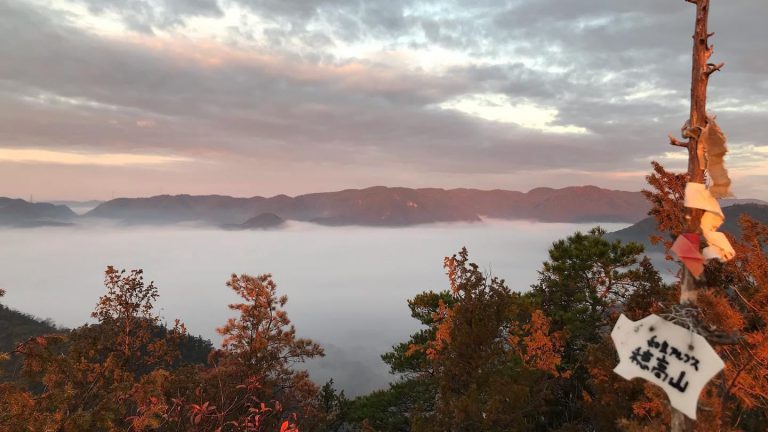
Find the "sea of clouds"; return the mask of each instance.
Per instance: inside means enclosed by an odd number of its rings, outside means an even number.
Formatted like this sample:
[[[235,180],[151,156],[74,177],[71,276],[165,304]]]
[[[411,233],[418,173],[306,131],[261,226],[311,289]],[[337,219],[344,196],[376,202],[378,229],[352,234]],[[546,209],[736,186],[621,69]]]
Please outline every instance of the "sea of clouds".
[[[271,231],[233,231],[195,227],[134,227],[94,226],[26,229],[0,229],[0,286],[8,291],[4,304],[71,328],[87,322],[92,308],[103,293],[103,271],[107,265],[128,269],[143,268],[147,281],[154,280],[161,294],[157,305],[167,322],[179,317],[192,332],[219,342],[215,329],[233,315],[226,306],[237,299],[224,284],[232,273],[272,274],[280,292],[290,297],[286,309],[300,337],[310,337],[325,346],[327,357],[307,364],[314,379],[321,383],[332,377],[337,386],[353,396],[383,387],[394,379],[379,356],[395,344],[406,340],[419,326],[410,316],[406,300],[423,291],[448,289],[442,259],[466,246],[472,259],[484,270],[505,279],[513,290],[526,291],[535,280],[552,242],[580,230],[587,231],[593,224],[559,224],[493,220],[480,223],[428,225],[404,228],[326,227],[290,221],[286,229]],[[624,227],[620,224],[601,224],[610,232]]]

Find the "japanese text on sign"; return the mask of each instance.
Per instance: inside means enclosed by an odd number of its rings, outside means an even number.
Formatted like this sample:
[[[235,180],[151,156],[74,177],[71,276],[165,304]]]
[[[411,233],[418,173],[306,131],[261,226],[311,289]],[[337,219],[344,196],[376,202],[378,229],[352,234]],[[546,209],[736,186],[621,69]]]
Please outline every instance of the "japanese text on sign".
[[[667,321],[656,315],[651,315],[635,322],[621,315],[611,334],[621,361],[614,371],[626,379],[639,377],[659,385],[668,395],[671,405],[695,420],[698,400],[701,391],[708,381],[723,368],[724,364],[717,354],[702,336]]]

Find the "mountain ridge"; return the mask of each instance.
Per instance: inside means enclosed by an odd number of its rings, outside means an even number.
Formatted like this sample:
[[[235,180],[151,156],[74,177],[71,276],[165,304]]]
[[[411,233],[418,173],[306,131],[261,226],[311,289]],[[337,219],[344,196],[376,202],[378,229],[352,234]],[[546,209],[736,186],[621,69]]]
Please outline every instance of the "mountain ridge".
[[[572,186],[558,189],[550,188],[535,188],[528,192],[506,190],[418,188],[374,186],[368,188],[304,194],[293,197],[282,194],[271,197],[256,196],[247,198],[218,195],[161,195],[144,198],[119,198],[103,203],[86,214],[85,218],[105,218],[129,224],[196,222],[215,224],[239,224],[261,213],[272,213],[284,219],[311,222],[325,225],[404,226],[440,222],[478,222],[483,217],[510,219],[528,219],[546,222],[636,222],[647,214],[648,204],[639,192],[609,190],[593,186]]]
[[[23,227],[56,226],[69,225],[71,220],[75,219],[77,216],[70,208],[64,205],[56,205],[49,203],[34,203],[19,199],[0,197],[0,226]]]
[[[281,219],[314,223],[331,226],[359,225],[364,226],[402,226],[446,222],[478,222],[485,218],[571,223],[634,223],[640,221],[647,215],[649,205],[640,192],[614,190],[588,185],[559,188],[539,187],[525,192],[500,189],[485,190],[473,188],[416,188],[375,186],[362,189],[348,189],[332,192],[320,192],[290,196],[283,194],[271,196],[234,197],[220,194],[198,195],[182,194],[132,198],[117,198],[104,202],[82,215],[76,215],[68,206],[43,203],[29,203],[21,199],[0,198],[0,225],[22,227],[69,225],[78,221],[86,222],[102,219],[128,225],[164,225],[180,223],[189,223],[232,228],[247,226],[247,222],[262,214],[272,214]],[[722,206],[747,202],[767,203],[757,200],[722,200]]]

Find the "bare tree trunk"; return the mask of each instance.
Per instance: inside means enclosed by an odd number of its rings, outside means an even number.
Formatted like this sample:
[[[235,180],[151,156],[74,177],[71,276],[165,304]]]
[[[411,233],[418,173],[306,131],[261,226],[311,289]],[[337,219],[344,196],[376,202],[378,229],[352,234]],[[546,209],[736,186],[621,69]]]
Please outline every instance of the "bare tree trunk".
[[[706,104],[707,96],[707,87],[710,75],[721,68],[723,64],[715,65],[707,62],[713,53],[713,47],[709,45],[708,39],[714,34],[708,32],[708,17],[710,0],[684,0],[696,5],[696,11],[695,32],[693,36],[692,67],[691,99],[689,126],[683,130],[683,137],[688,138],[688,142],[681,142],[671,137],[671,144],[688,148],[688,166],[689,182],[700,183],[705,183],[705,167],[700,153],[704,150],[699,148],[699,137],[707,122]],[[680,303],[696,306],[697,302],[697,293],[702,281],[697,281],[683,265],[682,272]],[[679,411],[672,409],[671,432],[678,432],[692,431],[695,424]],[[703,210],[686,208],[686,216],[688,223],[688,232],[695,233],[700,231],[700,224]]]

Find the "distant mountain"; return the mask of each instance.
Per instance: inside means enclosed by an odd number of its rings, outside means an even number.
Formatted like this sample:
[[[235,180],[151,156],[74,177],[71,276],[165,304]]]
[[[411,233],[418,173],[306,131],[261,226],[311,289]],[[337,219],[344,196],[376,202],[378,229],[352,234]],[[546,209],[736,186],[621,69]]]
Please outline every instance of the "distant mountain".
[[[720,206],[723,208],[730,206],[742,204],[749,204],[768,205],[767,201],[756,199],[748,199],[730,198],[720,199]]]
[[[81,217],[64,204],[32,203],[20,199],[0,198],[0,226],[25,227],[70,225],[75,221],[100,218],[127,224],[144,224],[153,225],[191,223],[220,226],[229,229],[264,229],[278,227],[287,220],[303,221],[333,226],[359,225],[364,226],[406,226],[442,222],[475,222],[485,218],[511,219],[569,223],[640,222],[621,234],[639,239],[652,230],[651,222],[642,220],[650,206],[640,193],[604,189],[593,186],[577,186],[558,189],[536,188],[526,193],[506,190],[446,189],[431,188],[417,189],[378,186],[369,188],[307,194],[294,197],[286,196],[240,198],[218,195],[197,196],[185,195],[164,195],[145,198],[120,198],[101,203]],[[768,204],[759,200],[722,200],[722,207]]]
[[[31,203],[21,199],[13,199],[0,197],[0,226],[25,227],[52,226],[69,225],[71,220],[77,216],[73,211],[66,206],[47,203]]]
[[[272,213],[262,213],[248,220],[242,224],[226,224],[221,227],[231,230],[261,230],[278,228],[286,223],[284,219]]]
[[[718,230],[732,234],[737,237],[741,236],[741,231],[738,222],[741,215],[745,214],[760,222],[768,224],[768,205],[752,204],[735,204],[722,208],[727,221]],[[663,246],[660,245],[654,246],[650,244],[649,237],[657,232],[655,219],[648,217],[627,228],[611,233],[607,234],[607,238],[612,239],[618,239],[624,241],[632,241],[644,244],[649,251],[659,251],[663,252]]]
[[[401,226],[440,222],[469,222],[480,221],[482,217],[510,219],[525,219],[548,222],[636,222],[646,215],[649,207],[640,193],[602,189],[594,186],[569,187],[560,189],[538,188],[525,193],[516,191],[498,190],[454,189],[450,190],[431,188],[423,189],[379,187],[352,189],[335,192],[307,194],[294,197],[287,196],[240,198],[216,195],[202,196],[179,195],[173,196],[165,195],[146,198],[120,198],[103,203],[84,216],[91,218],[104,218],[131,224],[169,224],[183,222],[195,222],[219,225],[239,225],[260,214],[271,213],[283,219],[305,221],[328,225]]]

